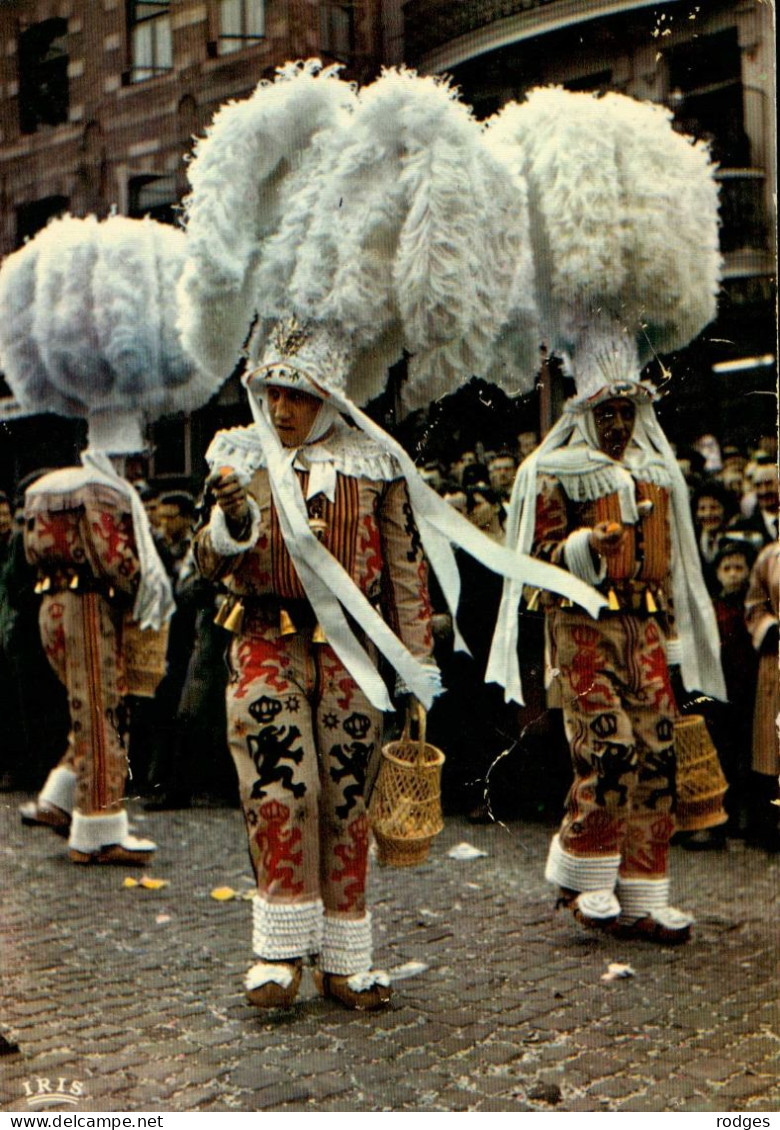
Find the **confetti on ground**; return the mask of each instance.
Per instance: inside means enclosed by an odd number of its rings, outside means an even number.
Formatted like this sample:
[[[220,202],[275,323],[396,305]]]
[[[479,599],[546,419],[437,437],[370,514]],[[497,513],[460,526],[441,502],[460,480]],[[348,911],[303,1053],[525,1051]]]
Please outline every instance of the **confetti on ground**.
[[[447,852],[448,857],[458,860],[472,860],[477,858],[486,856],[487,853],[465,842],[461,842]]]
[[[124,879],[122,884],[123,888],[128,889],[139,887],[149,890],[159,890],[169,886],[169,881],[145,876],[138,880],[129,876]]]
[[[163,924],[171,921],[171,916],[166,914],[160,914],[156,916],[155,921],[158,924]]]
[[[237,892],[231,888],[226,886],[215,888],[209,893],[211,898],[217,901],[227,901],[237,897]]]
[[[601,975],[601,980],[607,982],[628,978],[635,976],[635,971],[630,964],[610,963],[608,966],[607,972]]]

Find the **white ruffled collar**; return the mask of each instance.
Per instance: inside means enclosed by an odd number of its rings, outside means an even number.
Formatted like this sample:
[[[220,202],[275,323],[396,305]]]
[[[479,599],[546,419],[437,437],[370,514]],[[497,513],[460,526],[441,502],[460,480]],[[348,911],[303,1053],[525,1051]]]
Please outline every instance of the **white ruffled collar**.
[[[395,458],[364,433],[347,425],[343,420],[339,420],[325,437],[315,443],[302,446],[296,452],[293,463],[295,469],[309,472],[308,498],[322,492],[332,502],[335,496],[336,474],[381,481],[392,481],[401,477],[401,471]],[[211,469],[226,463],[249,480],[257,470],[268,466],[257,427],[253,424],[218,432],[205,455]]]

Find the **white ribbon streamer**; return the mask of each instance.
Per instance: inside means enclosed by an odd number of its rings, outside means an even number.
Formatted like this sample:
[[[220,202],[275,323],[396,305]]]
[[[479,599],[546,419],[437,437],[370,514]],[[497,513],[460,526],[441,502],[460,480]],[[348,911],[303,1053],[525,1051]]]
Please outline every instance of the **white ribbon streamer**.
[[[440,688],[438,669],[417,661],[360,591],[344,568],[312,534],[300,485],[294,468],[299,451],[284,448],[253,390],[249,388],[249,401],[269,471],[269,478],[284,540],[307,596],[331,646],[372,703],[382,710],[392,709],[387,690],[368,654],[356,639],[344,613],[345,608],[390,663],[412,693],[428,708]],[[353,419],[360,429],[396,458],[407,484],[424,551],[437,576],[455,625],[460,591],[460,576],[451,542],[459,546],[489,568],[519,582],[520,592],[524,583],[562,593],[595,615],[606,602],[594,588],[560,568],[505,549],[483,535],[425,484],[404,449],[345,396],[328,391],[328,401]],[[468,650],[456,626],[456,647]]]
[[[135,488],[117,472],[106,454],[89,448],[81,453],[81,464],[98,472],[127,496],[130,502],[136,546],[139,559],[141,576],[133,610],[133,617],[142,629],[150,629],[158,631],[173,614],[175,607],[170,581],[155,546],[147,513]]]

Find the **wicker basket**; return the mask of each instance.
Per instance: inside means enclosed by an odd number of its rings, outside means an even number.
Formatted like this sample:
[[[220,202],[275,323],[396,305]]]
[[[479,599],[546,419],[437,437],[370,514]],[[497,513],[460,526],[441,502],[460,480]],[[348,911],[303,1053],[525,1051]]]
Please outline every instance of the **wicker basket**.
[[[699,715],[690,715],[680,718],[675,725],[675,743],[677,766],[677,800],[676,823],[678,831],[690,832],[715,827],[727,821],[728,817],[723,807],[723,801],[728,785],[721,768],[716,750],[703,717]]]
[[[154,697],[157,688],[166,672],[166,661],[168,641],[168,622],[159,631],[141,630],[129,611],[125,613],[122,634],[122,646],[127,694],[143,697]]]
[[[426,860],[433,837],[443,829],[441,802],[441,772],[445,757],[441,751],[426,742],[424,710],[420,709],[416,717],[417,739],[411,736],[411,718],[407,716],[401,738],[384,746],[379,770],[369,806],[369,817],[377,845],[380,864],[398,867],[416,866]]]

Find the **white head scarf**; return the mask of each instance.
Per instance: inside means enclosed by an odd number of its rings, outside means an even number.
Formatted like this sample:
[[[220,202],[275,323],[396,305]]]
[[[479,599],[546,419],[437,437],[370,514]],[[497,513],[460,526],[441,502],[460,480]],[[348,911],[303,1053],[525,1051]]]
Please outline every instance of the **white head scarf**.
[[[685,688],[725,700],[726,692],[720,662],[720,642],[715,615],[703,580],[693,527],[687,485],[653,409],[650,387],[638,382],[624,382],[605,388],[588,400],[576,398],[568,402],[560,419],[533,453],[522,464],[515,481],[506,524],[506,545],[515,545],[517,553],[530,553],[533,541],[539,473],[555,475],[568,497],[577,503],[617,492],[623,522],[631,525],[638,521],[634,482],[641,479],[670,489],[671,567],[675,622],[681,649],[681,672]],[[506,581],[485,680],[505,686],[505,700],[523,702],[518,657],[518,610],[523,588],[512,581]],[[633,436],[620,463],[599,449],[592,407],[614,396],[634,398],[637,410]]]

